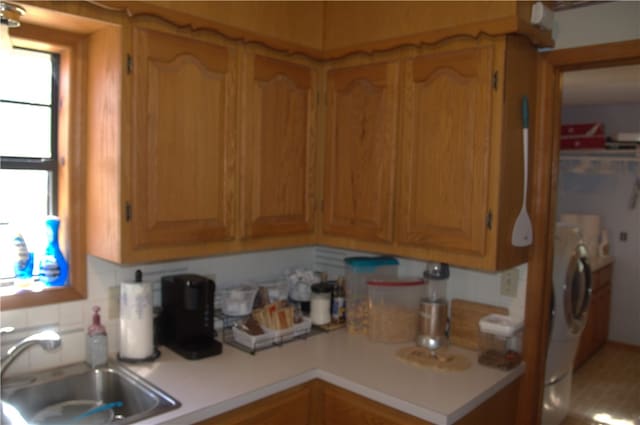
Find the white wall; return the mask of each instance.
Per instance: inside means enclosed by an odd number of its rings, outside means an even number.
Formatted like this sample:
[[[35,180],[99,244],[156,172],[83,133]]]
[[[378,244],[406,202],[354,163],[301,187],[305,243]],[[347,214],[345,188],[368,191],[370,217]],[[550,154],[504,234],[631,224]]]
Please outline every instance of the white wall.
[[[640,1],[618,1],[609,2],[572,9],[555,13],[555,22],[553,34],[555,39],[555,49],[559,49],[607,43],[636,39],[640,38]]]

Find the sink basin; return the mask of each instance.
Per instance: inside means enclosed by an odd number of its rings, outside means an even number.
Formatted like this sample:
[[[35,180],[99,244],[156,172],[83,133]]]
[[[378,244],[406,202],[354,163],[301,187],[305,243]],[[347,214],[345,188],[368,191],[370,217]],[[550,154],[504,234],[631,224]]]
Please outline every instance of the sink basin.
[[[100,424],[107,423],[128,424],[178,408],[179,402],[124,367],[114,364],[94,369],[82,363],[22,376],[12,383],[11,379],[6,379],[2,386],[2,423],[13,424],[25,423],[34,424]],[[94,414],[80,418],[78,416],[97,406],[99,411]],[[114,403],[113,408],[104,405]]]

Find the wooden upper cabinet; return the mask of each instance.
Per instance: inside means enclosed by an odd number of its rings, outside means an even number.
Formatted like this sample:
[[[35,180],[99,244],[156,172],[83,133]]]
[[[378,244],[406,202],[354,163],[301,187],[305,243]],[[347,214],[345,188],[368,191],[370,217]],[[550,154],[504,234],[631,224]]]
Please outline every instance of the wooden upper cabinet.
[[[243,94],[240,161],[241,167],[241,213],[243,217],[243,238],[283,236],[313,232],[315,134],[317,86],[316,72],[308,66],[247,52],[241,72],[244,76],[241,90]]]
[[[481,37],[477,39],[462,38],[450,40],[439,45],[393,52],[386,56],[392,62],[346,67],[336,64],[327,76],[327,109],[323,232],[318,236],[321,243],[362,251],[381,252],[405,257],[450,263],[456,266],[495,271],[526,262],[528,249],[511,245],[511,232],[522,203],[523,165],[521,105],[523,96],[528,95],[531,114],[535,111],[536,66],[537,52],[525,37]],[[343,61],[350,66],[361,58]]]
[[[393,236],[394,179],[396,151],[396,122],[398,103],[398,76],[399,67],[397,63],[379,63],[331,70],[327,74],[327,115],[325,148],[323,233],[367,241],[391,241]]]
[[[134,247],[190,244],[232,239],[233,233],[235,172],[234,111],[236,89],[233,76],[235,59],[226,47],[173,34],[137,27],[133,34],[134,69],[133,74],[133,95],[134,103],[132,173],[133,184],[131,205]]]
[[[403,73],[404,94],[401,125],[402,131],[398,193],[397,240],[401,244],[456,250],[481,255],[485,252],[486,219],[488,214],[489,156],[491,136],[493,49],[489,46],[437,52],[418,57],[407,63]]]

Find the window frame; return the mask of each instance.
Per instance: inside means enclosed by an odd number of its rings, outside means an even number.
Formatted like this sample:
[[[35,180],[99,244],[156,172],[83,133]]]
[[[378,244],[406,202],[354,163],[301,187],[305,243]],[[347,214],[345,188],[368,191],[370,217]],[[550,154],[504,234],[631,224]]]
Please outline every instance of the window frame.
[[[63,287],[52,287],[39,292],[24,291],[17,294],[0,298],[0,306],[2,310],[7,310],[83,299],[87,299],[86,214],[86,145],[86,119],[87,61],[89,41],[86,34],[79,34],[22,22],[21,26],[11,30],[11,38],[14,46],[24,48],[51,52],[59,55],[59,68],[57,114],[58,112],[57,145],[57,214],[61,220],[61,225],[59,242],[62,250],[69,263],[69,272],[68,283]]]

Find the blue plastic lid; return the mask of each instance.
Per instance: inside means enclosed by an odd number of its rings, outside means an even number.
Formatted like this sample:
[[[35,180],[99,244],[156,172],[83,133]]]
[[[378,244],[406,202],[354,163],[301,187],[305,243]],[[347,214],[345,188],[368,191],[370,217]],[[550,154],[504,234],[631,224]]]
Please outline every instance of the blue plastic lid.
[[[393,257],[389,256],[380,256],[376,257],[348,257],[344,259],[345,263],[349,266],[353,268],[358,271],[367,270],[371,270],[381,266],[393,265],[396,266],[399,264],[397,259]]]

